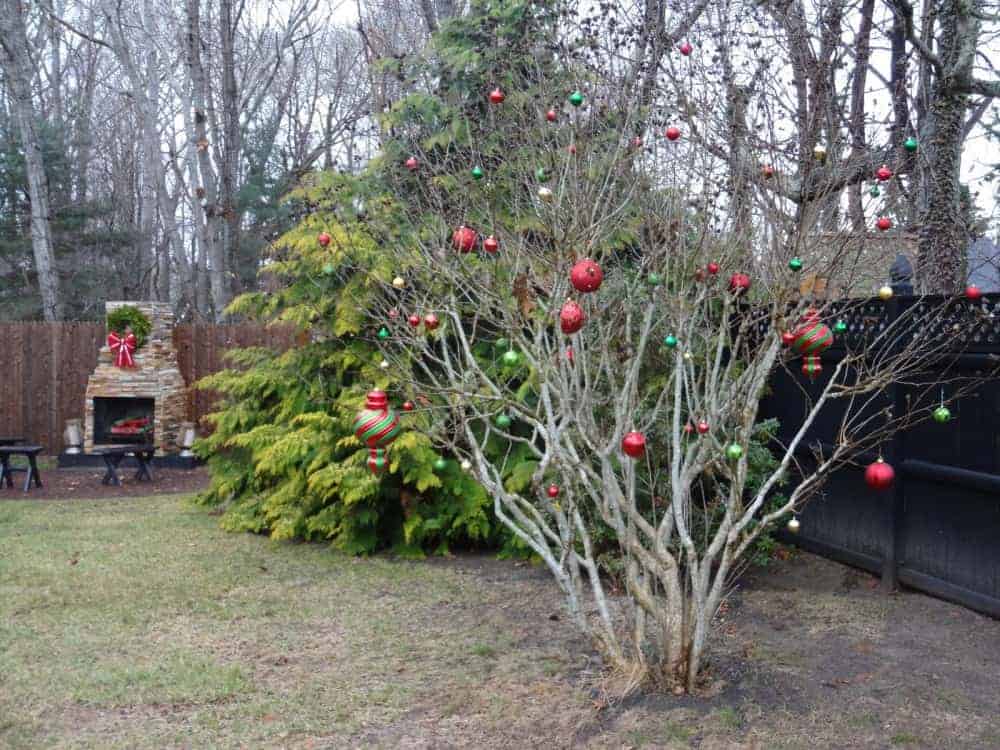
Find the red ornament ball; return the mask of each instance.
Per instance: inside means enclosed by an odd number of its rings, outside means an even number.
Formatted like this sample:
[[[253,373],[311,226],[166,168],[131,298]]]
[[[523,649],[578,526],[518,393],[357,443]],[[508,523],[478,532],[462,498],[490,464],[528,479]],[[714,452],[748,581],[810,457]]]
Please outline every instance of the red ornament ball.
[[[570,274],[570,279],[573,286],[576,290],[582,293],[587,293],[595,291],[601,286],[603,279],[603,273],[599,265],[591,259],[584,259],[577,262],[572,268]]]
[[[580,305],[571,300],[567,300],[564,304],[560,312],[560,325],[563,333],[569,335],[576,333],[582,328],[586,318],[585,314]]]
[[[474,249],[478,239],[478,235],[475,230],[465,225],[460,225],[454,232],[452,236],[452,243],[453,247],[463,253],[467,253]]]
[[[886,490],[894,483],[895,473],[891,465],[887,463],[880,457],[877,461],[871,464],[866,468],[864,478],[868,486],[875,490]]]
[[[577,153],[577,149],[575,145],[574,144],[570,144],[567,148],[567,152],[571,155],[575,155]]]
[[[413,411],[416,407],[412,401],[405,401],[402,406],[403,410],[409,412]]]
[[[642,456],[645,450],[645,437],[641,432],[631,431],[624,436],[622,442],[622,449],[625,454],[632,458],[638,458]]]
[[[419,166],[419,163],[415,156],[410,156],[404,163],[405,167],[411,172],[417,170]]]
[[[545,117],[548,122],[556,122],[558,117],[557,112],[553,109],[549,109],[546,113]]]
[[[435,330],[439,326],[440,322],[437,316],[433,313],[428,313],[424,319],[424,324],[428,330]]]
[[[485,239],[483,243],[483,248],[485,252],[492,253],[496,253],[499,247],[499,243],[495,236],[491,235]]]
[[[982,296],[982,292],[977,286],[973,284],[968,286],[965,291],[965,297],[971,301],[978,301]]]
[[[876,170],[876,176],[879,181],[886,181],[892,178],[893,174],[892,170],[888,166],[884,164]]]
[[[881,231],[885,231],[889,230],[892,226],[892,221],[889,217],[883,216],[878,218],[876,224],[877,228]]]
[[[328,246],[331,241],[331,236],[325,232],[321,232],[317,238],[318,243],[323,247]]]
[[[693,433],[695,429],[694,425],[688,422],[683,425],[683,431],[687,436]]]
[[[699,434],[707,434],[710,429],[708,422],[704,420],[700,420],[697,424],[696,428]]]
[[[715,262],[711,262],[707,264],[707,270],[710,275],[715,275],[719,272],[720,268],[719,264]]]
[[[411,327],[416,328],[420,326],[421,320],[419,316],[415,314],[411,314],[408,318],[408,323]]]
[[[787,347],[791,345],[795,341],[796,337],[795,333],[788,331],[784,331],[781,335],[782,344]]]
[[[730,291],[736,294],[742,293],[750,289],[751,281],[749,275],[742,273],[734,273],[730,279],[729,285]]]
[[[762,167],[762,174],[765,179],[769,179],[773,177],[775,173],[773,166],[768,164]]]
[[[665,137],[671,141],[675,141],[680,138],[681,134],[680,129],[674,126],[669,126],[665,132]]]
[[[568,361],[571,365],[574,364],[574,352],[572,346],[567,346],[565,351],[566,357]]]
[[[560,489],[558,485],[554,484],[550,484],[547,489],[547,493],[548,497],[554,499],[558,497],[560,493]]]
[[[686,41],[681,43],[678,48],[680,53],[685,56],[690,55],[693,50],[692,45]]]
[[[503,103],[505,99],[505,95],[502,90],[498,87],[497,87],[489,93],[489,101],[493,104],[499,104]]]

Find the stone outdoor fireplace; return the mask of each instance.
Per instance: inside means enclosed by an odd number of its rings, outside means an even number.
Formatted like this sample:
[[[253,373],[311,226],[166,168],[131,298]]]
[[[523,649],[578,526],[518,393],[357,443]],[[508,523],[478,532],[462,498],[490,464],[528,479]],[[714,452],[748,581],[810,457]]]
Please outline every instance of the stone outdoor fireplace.
[[[148,340],[134,355],[135,368],[119,368],[115,366],[113,354],[107,344],[101,348],[97,366],[88,381],[85,398],[84,449],[87,453],[100,446],[146,443],[155,444],[157,456],[177,452],[180,428],[186,417],[186,385],[180,372],[172,335],[174,322],[171,306],[165,302],[106,302],[108,312],[124,305],[134,305],[150,320],[152,327]]]

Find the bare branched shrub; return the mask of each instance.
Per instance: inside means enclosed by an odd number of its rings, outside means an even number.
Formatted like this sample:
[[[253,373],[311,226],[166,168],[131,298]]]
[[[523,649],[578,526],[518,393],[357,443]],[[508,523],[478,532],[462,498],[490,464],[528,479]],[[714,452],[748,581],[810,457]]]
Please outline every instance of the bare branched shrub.
[[[703,143],[725,133],[727,100],[708,77],[649,92],[611,53],[590,55],[585,66],[560,53],[563,26],[529,17],[518,33],[493,38],[507,65],[489,87],[412,97],[396,108],[384,164],[359,191],[344,218],[378,240],[387,261],[368,276],[380,303],[366,310],[389,367],[407,374],[417,411],[433,417],[433,431],[444,452],[459,459],[494,496],[496,514],[551,570],[575,622],[633,685],[696,686],[713,617],[747,551],[768,527],[786,518],[817,492],[834,468],[876,445],[913,416],[888,410],[879,397],[892,382],[920,382],[927,367],[950,355],[946,317],[955,303],[918,304],[853,336],[844,357],[802,387],[802,419],[785,444],[770,443],[774,456],[764,475],[751,478],[751,446],[774,437],[760,435],[760,404],[777,369],[802,367],[802,357],[782,337],[817,325],[836,338],[835,322],[870,301],[831,304],[800,289],[805,273],[847,290],[864,265],[850,234],[832,228],[825,209],[834,190],[812,183],[816,201],[791,204],[766,187],[771,156],[734,181],[732,159]],[[651,126],[650,108],[683,89],[700,102],[699,141],[687,126],[676,139]],[[833,414],[838,437],[807,465],[796,459],[820,416]],[[624,596],[611,596],[599,557],[608,537],[622,558]],[[603,271],[603,284],[588,294],[573,288],[570,269],[581,259],[592,259]],[[641,432],[646,446],[638,460],[623,454],[623,438]],[[559,317],[569,301],[568,316],[585,315],[580,331],[564,334]],[[503,103],[488,102],[493,84],[506,88]],[[568,95],[578,87],[585,97],[578,107]]]

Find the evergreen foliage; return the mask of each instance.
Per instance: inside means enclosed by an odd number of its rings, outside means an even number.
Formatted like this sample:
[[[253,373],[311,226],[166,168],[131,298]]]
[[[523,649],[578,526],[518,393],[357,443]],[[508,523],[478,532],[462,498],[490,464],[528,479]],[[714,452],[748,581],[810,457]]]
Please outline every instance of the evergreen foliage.
[[[50,221],[57,265],[68,319],[98,319],[103,313],[105,299],[135,298],[144,281],[135,271],[131,253],[135,237],[130,231],[120,229],[123,223],[114,206],[100,201],[81,200],[72,179],[77,172],[72,161],[73,144],[60,125],[39,121],[38,126],[49,191]],[[19,135],[12,120],[0,118],[0,317],[18,320],[41,318],[42,308],[35,272],[30,226],[30,205],[26,167]]]
[[[434,414],[425,410],[402,412],[399,395],[407,390],[397,374],[381,368],[379,352],[364,340],[363,302],[372,284],[388,283],[394,272],[371,240],[338,222],[335,207],[352,193],[352,178],[321,173],[289,196],[308,214],[276,243],[264,272],[275,291],[245,294],[234,301],[229,312],[272,324],[292,324],[301,331],[301,345],[281,354],[257,348],[233,352],[234,368],[208,377],[198,387],[221,392],[225,397],[218,411],[209,417],[215,432],[198,444],[198,452],[209,459],[213,483],[199,499],[203,504],[225,506],[222,524],[229,530],[267,533],[277,539],[329,540],[342,550],[362,554],[389,547],[399,554],[445,553],[451,545],[503,543],[492,520],[491,501],[480,486],[451,459],[437,471],[434,464],[441,457],[425,434]],[[369,389],[387,390],[407,429],[389,449],[390,471],[380,479],[366,469],[367,451],[353,435],[351,424]],[[322,230],[333,238],[325,249],[316,240]]]

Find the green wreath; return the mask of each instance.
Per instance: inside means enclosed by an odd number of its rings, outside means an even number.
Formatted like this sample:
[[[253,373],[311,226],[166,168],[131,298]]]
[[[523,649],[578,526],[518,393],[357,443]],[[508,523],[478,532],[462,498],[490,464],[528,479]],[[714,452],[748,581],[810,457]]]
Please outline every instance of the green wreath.
[[[123,334],[128,325],[136,338],[136,349],[142,348],[151,331],[152,326],[150,320],[136,307],[132,305],[125,305],[107,313],[107,325],[108,331]]]

